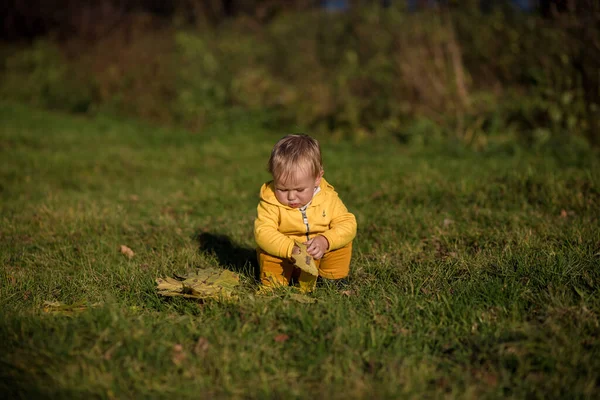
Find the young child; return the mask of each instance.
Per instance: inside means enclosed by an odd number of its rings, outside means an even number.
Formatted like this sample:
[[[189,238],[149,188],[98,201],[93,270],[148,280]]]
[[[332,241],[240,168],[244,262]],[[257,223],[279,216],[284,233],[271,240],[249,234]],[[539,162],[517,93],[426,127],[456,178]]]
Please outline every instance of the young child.
[[[254,228],[261,281],[266,286],[289,285],[292,277],[297,278],[301,286],[310,290],[314,284],[315,277],[295,267],[290,257],[300,251],[296,241],[306,244],[308,254],[314,258],[320,276],[327,279],[337,280],[347,277],[351,258],[352,242],[356,234],[357,226],[355,217],[347,209],[332,186],[322,177],[324,173],[319,142],[308,135],[288,135],[277,142],[272,151],[268,164],[268,170],[274,179],[262,185]]]

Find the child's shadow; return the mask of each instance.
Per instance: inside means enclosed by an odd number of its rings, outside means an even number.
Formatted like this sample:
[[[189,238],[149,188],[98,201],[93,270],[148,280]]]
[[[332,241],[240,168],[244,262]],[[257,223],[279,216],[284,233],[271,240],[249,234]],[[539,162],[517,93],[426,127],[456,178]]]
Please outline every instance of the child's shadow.
[[[195,235],[196,242],[198,242],[200,251],[205,252],[214,253],[217,258],[220,265],[235,272],[243,274],[258,280],[259,278],[259,268],[255,249],[240,246],[231,241],[231,239],[225,235],[205,232],[200,232]]]

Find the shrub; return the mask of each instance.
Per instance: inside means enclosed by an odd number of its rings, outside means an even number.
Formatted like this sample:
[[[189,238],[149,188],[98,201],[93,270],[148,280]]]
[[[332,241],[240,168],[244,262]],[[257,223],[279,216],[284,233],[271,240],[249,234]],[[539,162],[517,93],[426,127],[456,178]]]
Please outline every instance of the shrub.
[[[545,137],[558,138],[598,130],[598,69],[600,65],[600,30],[593,22],[581,26],[580,19],[566,16],[567,24],[499,9],[485,15],[472,7],[454,10],[445,9],[409,14],[399,8],[366,7],[343,13],[330,14],[314,11],[273,14],[262,23],[245,15],[220,21],[215,27],[168,26],[142,14],[132,16],[108,34],[89,42],[76,39],[68,43],[70,57],[65,58],[54,44],[45,40],[8,58],[4,67],[3,94],[47,107],[62,107],[73,111],[106,110],[199,129],[235,108],[275,115],[280,124],[340,136],[363,137],[376,134],[390,135],[423,144],[437,142],[443,137],[451,137],[468,146],[487,147],[491,136],[516,137],[529,146]],[[90,75],[93,79],[71,79]],[[587,134],[591,141],[598,135]]]
[[[98,111],[135,116],[146,119],[165,123],[174,122],[171,106],[176,95],[174,85],[175,77],[173,68],[174,46],[171,28],[161,24],[147,14],[133,15],[112,29],[104,29],[107,33],[92,41],[76,37],[63,45],[69,50],[69,61],[76,68],[95,79],[98,95],[98,100],[94,107]]]
[[[10,98],[48,108],[65,110],[71,112],[86,112],[96,100],[95,88],[91,80],[83,79],[81,75],[67,63],[58,47],[48,40],[37,40],[32,46],[21,49],[7,56],[2,67],[2,77],[0,85],[0,90],[3,98]]]
[[[191,128],[198,128],[203,126],[207,121],[210,115],[222,111],[228,104],[229,85],[223,76],[224,60],[220,58],[202,37],[185,32],[180,32],[175,35],[176,52],[174,56],[173,74],[175,78],[173,85],[175,96],[171,111],[177,121]]]

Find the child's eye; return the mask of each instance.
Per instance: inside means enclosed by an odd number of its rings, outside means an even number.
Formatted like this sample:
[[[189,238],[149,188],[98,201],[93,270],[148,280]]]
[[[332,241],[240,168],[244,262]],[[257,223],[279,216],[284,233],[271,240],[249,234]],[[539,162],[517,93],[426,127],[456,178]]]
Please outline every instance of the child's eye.
[[[303,188],[301,189],[296,190],[299,192],[302,192],[306,189]]]

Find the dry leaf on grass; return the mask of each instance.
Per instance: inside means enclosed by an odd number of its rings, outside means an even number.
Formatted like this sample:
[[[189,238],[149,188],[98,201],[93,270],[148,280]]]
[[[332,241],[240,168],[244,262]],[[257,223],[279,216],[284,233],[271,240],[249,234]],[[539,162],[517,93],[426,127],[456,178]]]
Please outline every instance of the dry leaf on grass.
[[[46,313],[50,313],[56,315],[60,315],[71,316],[82,312],[88,309],[89,306],[81,303],[77,304],[66,304],[56,301],[44,301],[42,310]],[[100,304],[92,304],[91,307],[95,307]]]
[[[285,334],[280,334],[276,336],[275,335],[274,340],[277,342],[281,343],[285,342],[289,339],[289,335]]]
[[[120,248],[120,252],[124,255],[130,259],[136,254],[132,251],[132,249],[127,246],[123,245],[121,245]]]
[[[198,356],[201,355],[205,354],[208,350],[210,346],[210,344],[206,338],[202,337],[200,337],[196,343],[194,349],[194,354]]]
[[[181,366],[186,359],[187,355],[184,350],[182,345],[180,344],[176,344],[173,346],[172,353],[172,362],[177,366]]]
[[[181,275],[175,275],[175,278],[166,277],[156,279],[158,294],[163,296],[174,297],[180,297],[200,299],[219,298],[232,298],[235,287],[239,284],[239,277],[236,273],[226,270],[209,268],[205,269],[200,269],[193,272]]]

